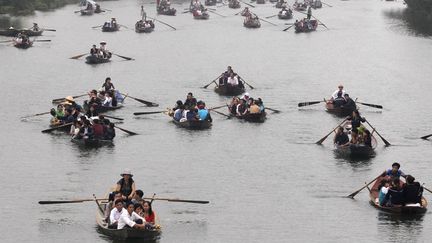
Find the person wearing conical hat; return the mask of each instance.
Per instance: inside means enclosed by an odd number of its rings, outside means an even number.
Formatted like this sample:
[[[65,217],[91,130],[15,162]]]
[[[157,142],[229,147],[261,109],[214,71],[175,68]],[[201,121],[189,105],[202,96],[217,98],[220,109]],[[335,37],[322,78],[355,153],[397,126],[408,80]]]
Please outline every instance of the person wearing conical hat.
[[[132,179],[133,175],[129,169],[125,169],[123,173],[120,174],[121,178],[117,183],[115,191],[121,192],[123,200],[129,201],[130,200],[134,197],[136,189],[134,180]]]

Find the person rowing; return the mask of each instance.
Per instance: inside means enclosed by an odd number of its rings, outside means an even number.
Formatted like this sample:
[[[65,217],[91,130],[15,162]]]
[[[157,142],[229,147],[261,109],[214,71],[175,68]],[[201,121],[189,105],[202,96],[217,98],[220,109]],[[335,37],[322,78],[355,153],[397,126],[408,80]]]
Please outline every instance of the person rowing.
[[[199,101],[197,102],[198,106],[198,114],[199,120],[203,120],[212,122],[212,119],[210,113],[207,109],[205,103],[203,101]]]
[[[248,7],[244,7],[246,8],[241,12],[241,16],[242,16],[246,17],[251,15],[251,13]]]
[[[195,99],[192,92],[189,92],[186,99],[184,103],[183,103],[185,107],[185,109],[188,109],[196,107],[197,103],[196,97]]]
[[[339,85],[337,90],[333,92],[330,99],[330,103],[332,103],[336,106],[340,106],[345,103],[344,97],[345,93],[346,93],[342,84],[340,85]]]
[[[118,191],[122,193],[122,196],[123,200],[128,201],[132,199],[135,193],[136,189],[134,180],[132,179],[133,175],[130,170],[126,169],[125,169],[123,173],[119,176],[123,177],[117,182],[116,186],[115,191]]]
[[[360,124],[366,122],[366,120],[365,118],[360,116],[360,114],[358,110],[356,110],[352,112],[352,115],[347,117],[346,120],[351,122],[351,131],[358,132],[359,129],[362,124]]]
[[[31,30],[36,32],[40,31],[40,29],[37,23],[33,23],[33,25],[31,29]]]
[[[393,178],[397,178],[401,177],[406,178],[406,176],[404,172],[400,170],[401,165],[398,163],[396,162],[392,164],[392,168],[390,169],[385,170],[381,175],[381,176],[386,177]]]
[[[110,91],[114,91],[115,89],[114,85],[111,81],[111,78],[109,77],[108,76],[105,80],[104,84],[102,85],[102,89],[106,92]]]
[[[344,132],[344,128],[341,126],[339,126],[337,130],[336,134],[333,141],[335,145],[340,146],[346,146],[350,144],[350,141],[348,135]]]

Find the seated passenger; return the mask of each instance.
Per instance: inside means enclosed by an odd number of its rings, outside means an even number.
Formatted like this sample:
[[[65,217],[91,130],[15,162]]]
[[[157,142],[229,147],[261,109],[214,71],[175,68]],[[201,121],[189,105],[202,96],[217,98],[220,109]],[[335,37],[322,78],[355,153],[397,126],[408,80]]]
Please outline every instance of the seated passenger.
[[[105,95],[105,99],[102,105],[106,107],[112,107],[112,100],[113,100],[112,96],[110,92],[106,92]]]
[[[106,129],[104,133],[104,138],[108,140],[113,140],[116,135],[114,125],[113,123],[109,123],[109,122],[108,120],[108,124]]]
[[[142,198],[144,195],[143,191],[141,190],[137,190],[136,189],[135,194],[131,201],[135,204],[139,202],[139,200],[142,200]]]
[[[155,223],[155,220],[156,216],[153,210],[152,209],[151,203],[148,201],[144,201],[143,204],[143,217],[145,218],[146,222],[153,225],[154,227]]]
[[[365,129],[363,135],[363,139],[362,139],[365,146],[372,147],[372,138],[371,134],[369,130]]]
[[[351,131],[351,137],[350,144],[358,144],[359,140],[358,142],[358,135],[357,131],[353,131],[355,130]]]
[[[132,199],[135,193],[135,189],[136,190],[134,181],[132,178],[133,176],[130,170],[126,169],[121,175],[122,179],[120,179],[117,183],[115,191],[118,191],[122,193],[122,196],[123,200],[128,201]]]
[[[205,120],[212,121],[212,120],[211,116],[209,112],[205,107],[205,103],[203,102],[199,105],[198,106],[198,112],[199,120]]]
[[[248,110],[247,111],[246,101],[243,99],[241,99],[239,104],[237,105],[236,112],[236,116],[242,116],[246,115]]]
[[[390,185],[389,181],[385,179],[382,179],[380,185],[378,189],[379,189],[379,195],[378,200],[379,198],[379,204],[380,206],[384,206],[384,203],[385,197],[388,192]]]
[[[118,199],[122,199],[122,196],[120,192],[118,192],[114,191],[116,192],[111,192],[109,195],[108,201],[109,201],[105,206],[104,213],[106,221],[109,222],[110,218],[111,211],[115,208],[115,203]],[[123,205],[124,207],[124,202]]]
[[[93,122],[93,127],[92,125],[93,131],[93,135],[95,139],[103,139],[104,137],[104,128],[102,124],[100,123],[99,119],[94,119]]]
[[[411,175],[407,175],[406,178],[406,184],[404,184],[403,191],[404,204],[413,204],[420,203],[421,205],[421,200],[423,191],[423,187],[421,186],[419,182],[415,182],[415,178]]]
[[[189,109],[196,106],[197,105],[197,101],[196,98],[194,98],[192,93],[190,91],[187,96],[187,98],[183,104],[184,104],[185,108],[185,109]]]
[[[386,206],[392,207],[397,206],[402,206],[403,202],[404,204],[403,191],[400,185],[400,181],[399,178],[394,178],[392,182],[391,186],[388,191],[384,199],[383,204]]]
[[[344,146],[348,145],[350,141],[348,135],[344,132],[344,128],[340,126],[337,130],[336,134],[334,138],[334,144],[338,145],[339,146]]]
[[[174,120],[179,121],[180,121],[183,116],[184,109],[184,105],[183,105],[180,100],[181,105],[178,106],[175,110],[173,117]]]
[[[190,121],[193,120],[199,120],[197,112],[197,109],[195,108],[193,108],[189,110],[186,114],[186,120]]]
[[[122,213],[118,221],[118,224],[117,229],[122,229],[126,227],[141,229],[145,229],[145,219],[140,216],[134,212],[134,205],[132,202],[128,202],[126,206],[126,210],[122,210]]]
[[[260,108],[257,104],[258,101],[255,100],[250,106],[249,109],[250,114],[256,114],[261,113],[261,109]]]
[[[231,114],[234,115],[236,114],[237,110],[237,106],[240,102],[238,97],[233,97],[230,104],[228,108],[229,108]]]
[[[235,73],[231,73],[227,80],[227,84],[233,86],[238,86],[239,84],[238,78],[233,74]]]
[[[113,229],[117,229],[118,225],[118,220],[119,222],[120,217],[125,210],[124,207],[123,202],[121,199],[117,199],[114,203],[115,207],[110,211],[109,221],[109,225],[108,228]]]

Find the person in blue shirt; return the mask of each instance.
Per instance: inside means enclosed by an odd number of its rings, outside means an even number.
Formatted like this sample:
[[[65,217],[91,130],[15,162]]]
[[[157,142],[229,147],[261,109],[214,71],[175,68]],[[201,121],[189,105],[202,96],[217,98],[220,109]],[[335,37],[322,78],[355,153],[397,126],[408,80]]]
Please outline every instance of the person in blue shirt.
[[[205,103],[203,102],[201,102],[198,106],[198,115],[200,120],[205,120],[212,121],[212,119],[209,112],[205,107]]]
[[[383,172],[382,176],[387,176],[391,178],[391,179],[403,177],[406,178],[406,177],[405,173],[400,170],[400,164],[396,162],[392,164],[392,168],[387,170]]]

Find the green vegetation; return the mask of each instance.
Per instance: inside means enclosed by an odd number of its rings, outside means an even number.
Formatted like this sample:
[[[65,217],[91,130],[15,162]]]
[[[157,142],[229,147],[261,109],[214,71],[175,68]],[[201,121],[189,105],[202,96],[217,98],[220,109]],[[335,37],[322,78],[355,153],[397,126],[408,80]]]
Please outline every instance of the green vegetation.
[[[23,15],[33,14],[35,10],[46,11],[61,7],[67,4],[76,3],[80,0],[0,0],[0,14]]]
[[[407,4],[409,10],[414,12],[419,15],[420,15],[428,20],[432,22],[432,0],[405,0],[405,1]]]

